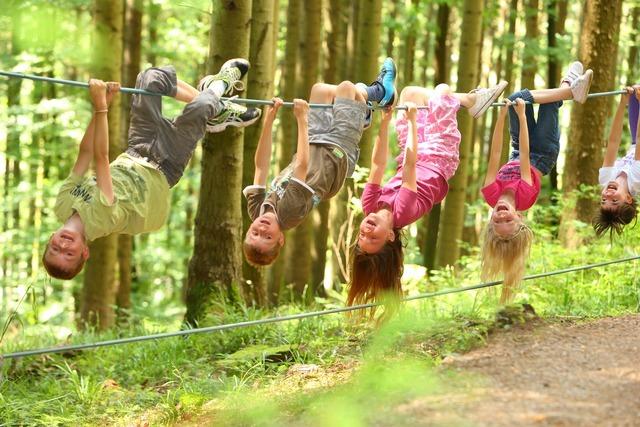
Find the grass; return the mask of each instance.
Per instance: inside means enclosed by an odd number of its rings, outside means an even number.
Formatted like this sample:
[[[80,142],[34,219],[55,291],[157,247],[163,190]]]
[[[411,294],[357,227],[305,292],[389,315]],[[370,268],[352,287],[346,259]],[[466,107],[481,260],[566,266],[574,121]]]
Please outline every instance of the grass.
[[[399,315],[379,329],[356,323],[340,314],[213,333],[108,347],[71,354],[48,355],[5,361],[0,365],[0,425],[130,425],[145,421],[153,425],[180,423],[227,425],[329,425],[343,426],[412,424],[409,414],[397,410],[415,399],[430,399],[437,407],[452,393],[463,393],[476,379],[433,371],[444,357],[483,345],[491,330],[522,321],[526,316],[516,309],[507,322],[496,323],[497,293],[489,289],[405,303]],[[638,262],[627,263],[525,282],[516,302],[531,304],[540,316],[548,318],[567,316],[587,318],[640,312],[640,284],[637,277]],[[625,247],[636,247],[636,231],[619,245],[609,246],[604,242],[568,251],[555,244],[544,243],[544,237],[534,246],[529,270],[530,274],[629,256]],[[153,322],[140,321],[151,316],[152,307],[133,314],[133,326],[128,329],[99,334],[79,333],[70,337],[69,343],[81,343],[178,329],[181,316],[179,309],[165,307],[160,313],[178,313]],[[421,270],[408,266],[407,291],[412,293],[478,283],[478,261],[475,255],[462,261],[464,276],[447,269],[432,275],[428,283],[411,275]],[[0,347],[1,353],[60,344],[55,328],[39,325],[38,334],[9,329]],[[312,307],[282,306],[275,312],[245,308],[238,310],[227,308],[224,314],[225,324],[335,305],[338,301],[329,299]],[[379,414],[370,410],[379,407]]]

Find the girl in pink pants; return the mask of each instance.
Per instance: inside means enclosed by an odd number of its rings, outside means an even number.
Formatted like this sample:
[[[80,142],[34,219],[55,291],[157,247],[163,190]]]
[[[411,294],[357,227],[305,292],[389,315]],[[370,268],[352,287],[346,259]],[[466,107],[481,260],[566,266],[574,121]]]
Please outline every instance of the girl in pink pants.
[[[406,105],[407,111],[399,111],[396,123],[396,130],[401,153],[396,159],[398,164],[395,176],[382,187],[382,180],[387,163],[388,147],[387,127],[391,119],[391,111],[386,111],[383,115],[382,128],[373,150],[371,171],[361,199],[365,217],[360,226],[358,240],[352,257],[349,294],[346,301],[350,305],[374,301],[381,292],[401,293],[401,278],[403,271],[403,250],[400,233],[402,228],[416,221],[431,210],[434,204],[441,202],[448,192],[448,181],[454,174],[459,163],[460,132],[457,127],[457,112],[461,105],[469,109],[469,113],[475,117],[479,117],[504,90],[506,81],[488,89],[480,89],[468,94],[452,93],[448,85],[440,84],[432,91],[419,87],[407,87],[401,93],[400,104]],[[418,106],[428,107],[418,110]]]

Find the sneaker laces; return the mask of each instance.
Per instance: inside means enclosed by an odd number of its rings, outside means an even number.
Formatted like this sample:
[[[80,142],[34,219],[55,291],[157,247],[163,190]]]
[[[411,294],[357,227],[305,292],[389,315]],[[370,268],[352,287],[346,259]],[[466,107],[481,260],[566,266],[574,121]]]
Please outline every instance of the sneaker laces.
[[[244,82],[241,80],[234,80],[231,85],[231,86],[234,90],[239,92],[244,91],[245,87]],[[236,98],[237,96],[237,95],[233,97]]]

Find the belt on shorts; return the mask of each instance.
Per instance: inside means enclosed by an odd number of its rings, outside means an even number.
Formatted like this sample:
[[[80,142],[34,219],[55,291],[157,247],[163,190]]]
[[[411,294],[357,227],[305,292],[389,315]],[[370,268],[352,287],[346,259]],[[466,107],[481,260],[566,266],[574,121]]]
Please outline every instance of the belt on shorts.
[[[149,164],[156,169],[164,173],[160,164],[146,156],[143,156],[133,149],[132,148],[128,148],[125,153],[129,155],[129,156],[137,158],[143,160],[147,163]]]

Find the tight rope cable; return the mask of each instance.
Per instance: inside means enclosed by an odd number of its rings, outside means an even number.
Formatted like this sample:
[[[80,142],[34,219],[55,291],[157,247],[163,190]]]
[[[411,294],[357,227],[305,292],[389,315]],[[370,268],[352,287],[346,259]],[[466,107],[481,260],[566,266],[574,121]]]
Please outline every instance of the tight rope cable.
[[[99,342],[29,350],[5,354],[0,356],[0,360],[18,358],[43,354],[60,353],[130,343],[180,336],[228,330],[239,328],[313,317],[376,307],[382,305],[381,303],[369,303],[359,305],[312,312],[307,312],[284,316],[228,324],[163,333],[103,341]],[[597,263],[526,276],[522,280],[530,280],[600,267],[640,259],[640,255]],[[503,282],[499,280],[497,281],[485,282],[464,287],[444,289],[439,291],[424,293],[411,297],[403,298],[400,302],[404,302],[463,292],[482,288],[495,286]]]
[[[0,75],[12,78],[18,78],[72,86],[88,88],[88,83],[33,75],[15,72],[4,71],[0,70]],[[234,97],[230,98],[222,97],[221,99],[249,105],[274,105],[271,100],[250,99]],[[131,94],[137,94],[153,96],[170,96],[134,88],[121,87],[119,92]],[[626,93],[625,89],[606,92],[588,94],[587,98],[592,98],[622,94]],[[309,103],[309,108],[332,108],[334,104]],[[490,106],[504,106],[505,102],[495,102]],[[407,106],[397,106],[392,109],[399,110],[406,110]],[[284,102],[282,106],[293,107],[293,102]],[[384,109],[385,107],[374,106],[369,109]],[[419,106],[418,109],[428,109],[428,106]],[[534,103],[525,100],[525,104],[532,104]]]

